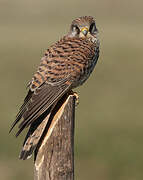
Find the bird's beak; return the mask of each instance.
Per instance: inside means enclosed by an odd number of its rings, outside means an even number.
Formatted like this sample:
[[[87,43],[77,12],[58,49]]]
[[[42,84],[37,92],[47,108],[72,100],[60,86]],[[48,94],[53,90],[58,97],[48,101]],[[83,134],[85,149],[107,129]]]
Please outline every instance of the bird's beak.
[[[86,36],[89,30],[87,27],[83,27],[81,30],[81,32],[82,32],[84,36]]]

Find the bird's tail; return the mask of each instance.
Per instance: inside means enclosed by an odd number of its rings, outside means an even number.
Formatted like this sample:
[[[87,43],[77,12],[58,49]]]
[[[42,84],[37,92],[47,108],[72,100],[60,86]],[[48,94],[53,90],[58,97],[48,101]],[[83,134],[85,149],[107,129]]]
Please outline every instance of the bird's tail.
[[[48,115],[45,117],[38,118],[37,121],[36,121],[32,123],[26,136],[23,144],[22,150],[19,156],[19,158],[24,160],[29,159],[32,155],[33,152],[36,148],[40,140],[40,139],[42,136],[45,129],[48,124],[49,116],[50,118],[51,110]]]

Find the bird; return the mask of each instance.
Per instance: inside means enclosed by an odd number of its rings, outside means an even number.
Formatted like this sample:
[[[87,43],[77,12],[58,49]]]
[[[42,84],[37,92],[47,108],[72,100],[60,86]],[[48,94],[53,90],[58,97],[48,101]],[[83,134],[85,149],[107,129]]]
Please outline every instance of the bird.
[[[29,130],[26,136],[19,158],[24,160],[30,158],[34,150],[35,150],[47,124],[50,116],[56,104],[65,94],[69,92],[73,89],[83,84],[87,80],[94,68],[98,60],[99,54],[99,49],[100,43],[98,35],[98,30],[96,26],[96,20],[91,16],[83,16],[73,20],[70,26],[68,33],[55,43],[48,48],[45,52],[41,60],[36,72],[31,80],[28,84],[28,92],[20,109],[17,115],[15,120],[12,125],[10,131],[19,123],[18,127],[18,131],[16,134],[16,138],[25,128],[29,127]],[[46,114],[47,118],[40,118]]]

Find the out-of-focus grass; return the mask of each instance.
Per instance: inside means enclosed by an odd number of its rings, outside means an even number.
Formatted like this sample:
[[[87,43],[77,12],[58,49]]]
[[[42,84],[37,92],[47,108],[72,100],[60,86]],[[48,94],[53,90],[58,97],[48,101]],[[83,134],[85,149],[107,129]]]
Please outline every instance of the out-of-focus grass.
[[[88,1],[84,2],[80,0],[66,1],[36,1],[33,0],[17,1],[0,0],[0,31],[1,35],[0,42],[0,65],[1,89],[0,98],[1,118],[0,135],[1,139],[0,156],[0,179],[6,180],[27,179],[32,179],[33,171],[32,160],[24,161],[18,160],[18,155],[24,138],[24,134],[17,139],[8,134],[9,127],[14,119],[22,100],[26,94],[26,86],[38,66],[40,58],[46,48],[57,40],[68,31],[71,22],[73,18],[83,15],[91,15],[96,17],[101,41],[101,50],[99,62],[94,72],[86,84],[77,89],[80,96],[80,104],[76,110],[75,149],[75,178],[78,180],[95,179],[106,180],[143,180],[143,175],[142,171],[143,159],[142,155],[143,147],[143,131],[142,90],[143,92],[142,74],[143,65],[142,56],[143,39],[142,8],[143,4],[140,0],[134,1],[121,1],[115,2],[111,0],[107,1],[106,0]]]

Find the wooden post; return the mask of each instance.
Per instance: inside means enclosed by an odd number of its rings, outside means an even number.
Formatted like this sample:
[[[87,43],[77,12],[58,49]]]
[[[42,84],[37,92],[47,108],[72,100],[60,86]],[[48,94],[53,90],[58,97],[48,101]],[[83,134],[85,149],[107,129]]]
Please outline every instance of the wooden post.
[[[56,112],[52,115],[51,119],[51,123],[49,129],[48,127],[48,132],[46,132],[41,144],[40,145],[37,149],[35,153],[34,180],[74,180],[74,130],[75,108],[75,96],[73,95],[67,95],[62,98],[62,99],[53,111]]]

